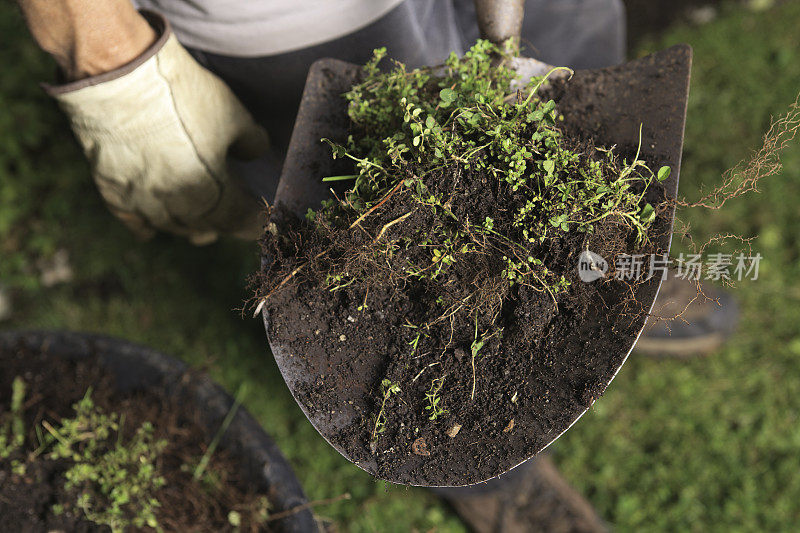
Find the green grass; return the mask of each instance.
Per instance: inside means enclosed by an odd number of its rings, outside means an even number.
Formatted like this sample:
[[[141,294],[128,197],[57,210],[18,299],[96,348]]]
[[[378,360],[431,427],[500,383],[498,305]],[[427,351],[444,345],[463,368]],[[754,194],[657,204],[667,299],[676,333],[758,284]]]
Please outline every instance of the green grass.
[[[15,317],[3,328],[62,328],[106,333],[145,343],[196,365],[208,365],[212,376],[233,392],[245,381],[250,389],[244,404],[277,440],[313,500],[350,492],[354,499],[318,510],[347,531],[464,531],[457,518],[424,490],[386,487],[344,460],[314,431],[290,396],[268,351],[261,324],[235,313],[245,296],[244,280],[257,266],[257,249],[251,244],[228,241],[198,249],[168,235],[140,244],[105,209],[88,176],[88,169],[59,112],[35,84],[51,78],[54,67],[31,43],[13,6],[0,4],[1,65],[0,88],[0,280],[15,289]],[[760,280],[743,284],[736,290],[743,312],[739,332],[729,347],[707,359],[682,362],[632,358],[594,409],[554,446],[556,460],[567,476],[619,530],[787,530],[800,523],[800,355],[800,209],[800,149],[796,146],[784,156],[785,171],[762,185],[762,194],[731,202],[723,213],[686,213],[701,237],[724,229],[759,236],[753,247],[764,255]],[[756,147],[771,115],[783,113],[800,89],[800,4],[788,3],[760,14],[733,7],[709,26],[671,29],[662,40],[645,44],[641,52],[684,41],[694,45],[695,57],[681,192],[695,198],[700,185],[718,184],[721,173]],[[53,288],[39,286],[35,260],[60,248],[69,250],[76,276],[71,283]]]
[[[797,140],[784,155],[784,171],[762,183],[761,193],[735,200],[719,212],[692,211],[681,214],[702,238],[724,230],[757,237],[753,248],[764,256],[759,281],[740,283],[735,293],[742,309],[740,328],[727,347],[709,358],[690,361],[660,361],[632,356],[604,397],[555,447],[557,462],[566,475],[619,530],[698,531],[790,531],[800,524],[800,422],[800,329],[800,209],[800,144]],[[739,8],[725,10],[718,20],[701,28],[680,27],[669,31],[663,39],[644,45],[641,54],[685,41],[694,46],[694,60],[680,191],[689,198],[698,198],[700,188],[718,185],[723,170],[732,166],[760,144],[760,136],[769,126],[770,116],[784,113],[800,91],[800,3],[789,3],[765,13],[754,14]]]

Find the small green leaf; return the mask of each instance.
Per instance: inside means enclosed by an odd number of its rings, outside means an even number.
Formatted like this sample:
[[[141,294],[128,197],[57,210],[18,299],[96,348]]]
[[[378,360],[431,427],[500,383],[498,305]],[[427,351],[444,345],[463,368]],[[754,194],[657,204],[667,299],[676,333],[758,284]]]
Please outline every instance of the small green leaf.
[[[439,94],[441,102],[442,107],[446,107],[453,103],[458,95],[452,89],[446,88],[441,90]]]
[[[671,172],[671,168],[668,166],[662,166],[658,171],[657,175],[657,179],[660,183],[664,181],[670,176]]]
[[[640,217],[643,223],[647,224],[651,222],[655,219],[655,211],[653,206],[649,203],[643,207],[641,212]]]
[[[544,115],[544,114],[541,110],[537,110],[532,112],[527,115],[527,120],[530,122],[536,122],[541,121]]]
[[[349,175],[329,176],[322,179],[323,182],[329,182],[342,181],[354,179],[358,177],[358,176],[359,175],[355,174],[353,175]]]
[[[477,340],[472,343],[471,350],[473,356],[477,356],[483,347],[485,343],[485,341],[481,340]]]

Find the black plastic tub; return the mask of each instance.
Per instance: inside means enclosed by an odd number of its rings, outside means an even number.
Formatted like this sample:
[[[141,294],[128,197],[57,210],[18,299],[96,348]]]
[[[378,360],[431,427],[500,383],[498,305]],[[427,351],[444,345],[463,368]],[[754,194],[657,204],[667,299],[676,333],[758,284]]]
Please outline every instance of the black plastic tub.
[[[198,372],[188,372],[188,367],[178,360],[147,347],[111,337],[69,332],[0,332],[0,349],[15,349],[24,348],[50,356],[76,360],[95,355],[101,363],[116,379],[116,386],[122,392],[145,389],[156,383],[196,404],[196,409],[211,435],[215,434],[234,402],[233,398],[207,376]],[[241,469],[240,476],[252,484],[253,490],[267,492],[275,513],[292,509],[307,503],[307,499],[292,469],[276,445],[251,415],[241,407],[220,441],[220,448],[237,458]],[[289,533],[317,532],[318,528],[310,510],[303,510],[269,525],[276,530]]]

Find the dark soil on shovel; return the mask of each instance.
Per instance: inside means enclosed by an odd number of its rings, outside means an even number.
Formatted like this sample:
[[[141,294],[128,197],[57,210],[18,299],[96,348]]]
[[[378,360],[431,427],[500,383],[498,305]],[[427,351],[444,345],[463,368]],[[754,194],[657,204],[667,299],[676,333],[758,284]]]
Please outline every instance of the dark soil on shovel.
[[[383,478],[410,485],[462,485],[492,478],[536,454],[559,436],[601,395],[623,362],[643,325],[659,281],[632,282],[615,279],[615,258],[623,254],[660,254],[667,248],[672,216],[665,204],[667,188],[653,180],[641,202],[656,205],[656,217],[648,232],[649,242],[639,246],[629,228],[615,221],[600,221],[591,233],[556,230],[530,250],[555,276],[563,276],[569,285],[556,296],[519,284],[503,289],[487,273],[501,272],[505,265],[496,256],[475,253],[472,261],[456,261],[434,282],[419,279],[352,284],[332,290],[324,280],[329,271],[308,258],[335,256],[335,251],[372,244],[384,236],[389,241],[414,240],[440,223],[433,214],[413,209],[404,188],[392,194],[378,212],[355,227],[320,240],[304,221],[287,212],[272,213],[280,228],[280,239],[267,234],[262,244],[266,256],[272,260],[260,277],[270,339],[309,379],[288,384],[314,425],[343,428],[325,437],[355,463]],[[495,186],[489,177],[455,166],[427,176],[424,183],[433,194],[446,197],[455,219],[493,217],[495,227],[510,227],[521,201],[510,189]],[[590,95],[605,93],[610,77],[578,71],[570,82],[554,80],[541,97],[555,100],[566,147],[576,153],[589,154],[615,136],[603,129]],[[607,277],[589,284],[578,276],[579,255],[589,249],[609,261]],[[441,303],[465,300],[473,294],[485,295],[484,310],[472,315]],[[654,144],[641,157],[652,170],[669,163],[668,147]],[[633,160],[638,147],[635,143],[613,148],[621,159]],[[682,114],[675,124],[649,125],[682,130]],[[619,93],[621,114],[626,113],[624,91]],[[670,76],[660,65],[654,77]],[[639,130],[638,121],[629,128]]]
[[[440,293],[416,287],[398,296],[393,290],[368,294],[366,310],[361,309],[365,294],[346,290],[334,293],[307,283],[293,284],[269,301],[270,337],[296,355],[324,351],[331,366],[298,398],[310,412],[335,412],[343,407],[339,404],[340,390],[350,388],[352,405],[363,414],[334,442],[363,463],[376,459],[378,473],[387,472],[416,480],[473,478],[474,470],[501,472],[516,465],[507,461],[545,447],[600,396],[627,354],[619,349],[620,343],[632,343],[639,329],[638,308],[629,308],[630,287],[623,282],[583,283],[578,279],[577,266],[582,243],[565,239],[554,244],[549,268],[566,275],[573,286],[559,301],[557,314],[548,295],[523,289],[502,309],[503,340],[490,339],[475,364],[475,395],[471,401],[473,378],[470,359],[475,325],[442,323],[429,334],[426,352],[410,355],[415,333],[405,326],[425,320]],[[401,384],[402,394],[390,397],[386,404],[386,429],[372,446],[371,433],[382,402],[380,383],[384,378]],[[448,411],[441,418],[430,422],[427,398],[433,378],[444,377],[442,408]],[[357,388],[361,382],[374,383],[374,389],[364,391]],[[583,342],[564,342],[568,338],[574,341],[577,329]],[[349,381],[330,383],[347,376],[359,376]],[[602,255],[603,248],[589,247]]]
[[[61,459],[49,459],[46,453],[26,462],[26,455],[38,446],[36,428],[46,421],[57,428],[60,420],[74,416],[73,406],[91,389],[91,399],[107,413],[124,414],[121,442],[126,442],[143,423],[150,422],[155,426],[154,438],[167,440],[167,445],[156,467],[167,483],[154,494],[160,504],[156,513],[159,526],[167,531],[239,531],[229,523],[229,511],[238,511],[242,517],[242,531],[268,531],[267,527],[250,522],[248,513],[255,510],[261,499],[270,495],[250,493],[247,483],[234,474],[239,470],[235,459],[219,449],[211,457],[207,471],[216,481],[214,489],[193,478],[193,469],[213,437],[198,421],[196,408],[190,403],[182,403],[154,383],[152,389],[123,395],[116,391],[113,377],[102,370],[94,356],[75,362],[22,349],[0,351],[0,417],[8,417],[13,380],[19,376],[26,384],[23,418],[26,431],[26,442],[23,449],[0,461],[0,528],[4,531],[34,532],[55,531],[111,531],[108,527],[87,520],[76,504],[78,488],[66,489],[64,474],[70,464]],[[12,460],[22,460],[27,466],[23,473],[12,471]],[[64,511],[54,512],[54,506],[61,506]]]
[[[363,415],[335,440],[354,458],[367,464],[374,456],[378,473],[387,472],[411,479],[473,479],[474,470],[501,472],[516,465],[507,460],[543,448],[600,396],[627,353],[618,349],[619,340],[604,343],[605,331],[613,327],[617,335],[632,341],[637,331],[635,319],[614,324],[620,313],[605,306],[622,303],[623,295],[611,286],[580,285],[567,301],[560,302],[558,315],[536,294],[524,293],[502,313],[506,328],[502,345],[496,339],[484,347],[485,355],[476,362],[475,400],[471,401],[472,383],[471,358],[472,329],[466,323],[454,332],[452,342],[447,337],[434,339],[444,356],[432,351],[397,362],[397,355],[407,353],[414,336],[406,332],[407,321],[425,316],[436,295],[418,294],[402,300],[387,293],[368,296],[369,311],[358,311],[363,295],[334,294],[305,284],[292,286],[269,303],[282,311],[272,323],[269,334],[295,354],[324,350],[337,370],[329,370],[331,376],[360,376],[348,382],[330,384],[324,371],[316,383],[309,385],[300,399],[308,410],[334,413],[341,408],[338,389],[350,387],[353,402]],[[401,384],[403,394],[387,401],[387,424],[373,451],[370,434],[382,399],[379,385],[384,378],[399,382],[398,377],[423,373],[416,382]],[[437,421],[430,421],[426,398],[433,377],[446,376],[442,407],[448,412]],[[564,269],[576,270],[579,248],[564,253]],[[584,343],[564,343],[563,338],[580,328]],[[372,391],[359,391],[361,381],[376,384]],[[290,323],[281,317],[298,317]],[[602,317],[598,322],[585,317]]]

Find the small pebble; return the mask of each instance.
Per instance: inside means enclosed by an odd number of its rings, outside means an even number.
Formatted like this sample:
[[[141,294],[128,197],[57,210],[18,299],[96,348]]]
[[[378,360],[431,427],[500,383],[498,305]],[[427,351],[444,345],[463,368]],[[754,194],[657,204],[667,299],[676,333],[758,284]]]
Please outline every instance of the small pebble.
[[[73,271],[70,263],[68,250],[60,249],[48,259],[40,258],[37,262],[37,266],[40,272],[40,280],[43,286],[50,287],[72,281],[73,277]]]
[[[414,454],[422,456],[429,456],[430,454],[427,448],[427,444],[424,437],[418,437],[412,444],[412,450]]]
[[[457,424],[455,424],[448,430],[446,434],[451,438],[452,438],[456,437],[460,430],[462,426],[463,425]]]
[[[347,339],[346,335],[342,334],[343,335],[340,335],[339,339],[341,342],[345,342]]]

